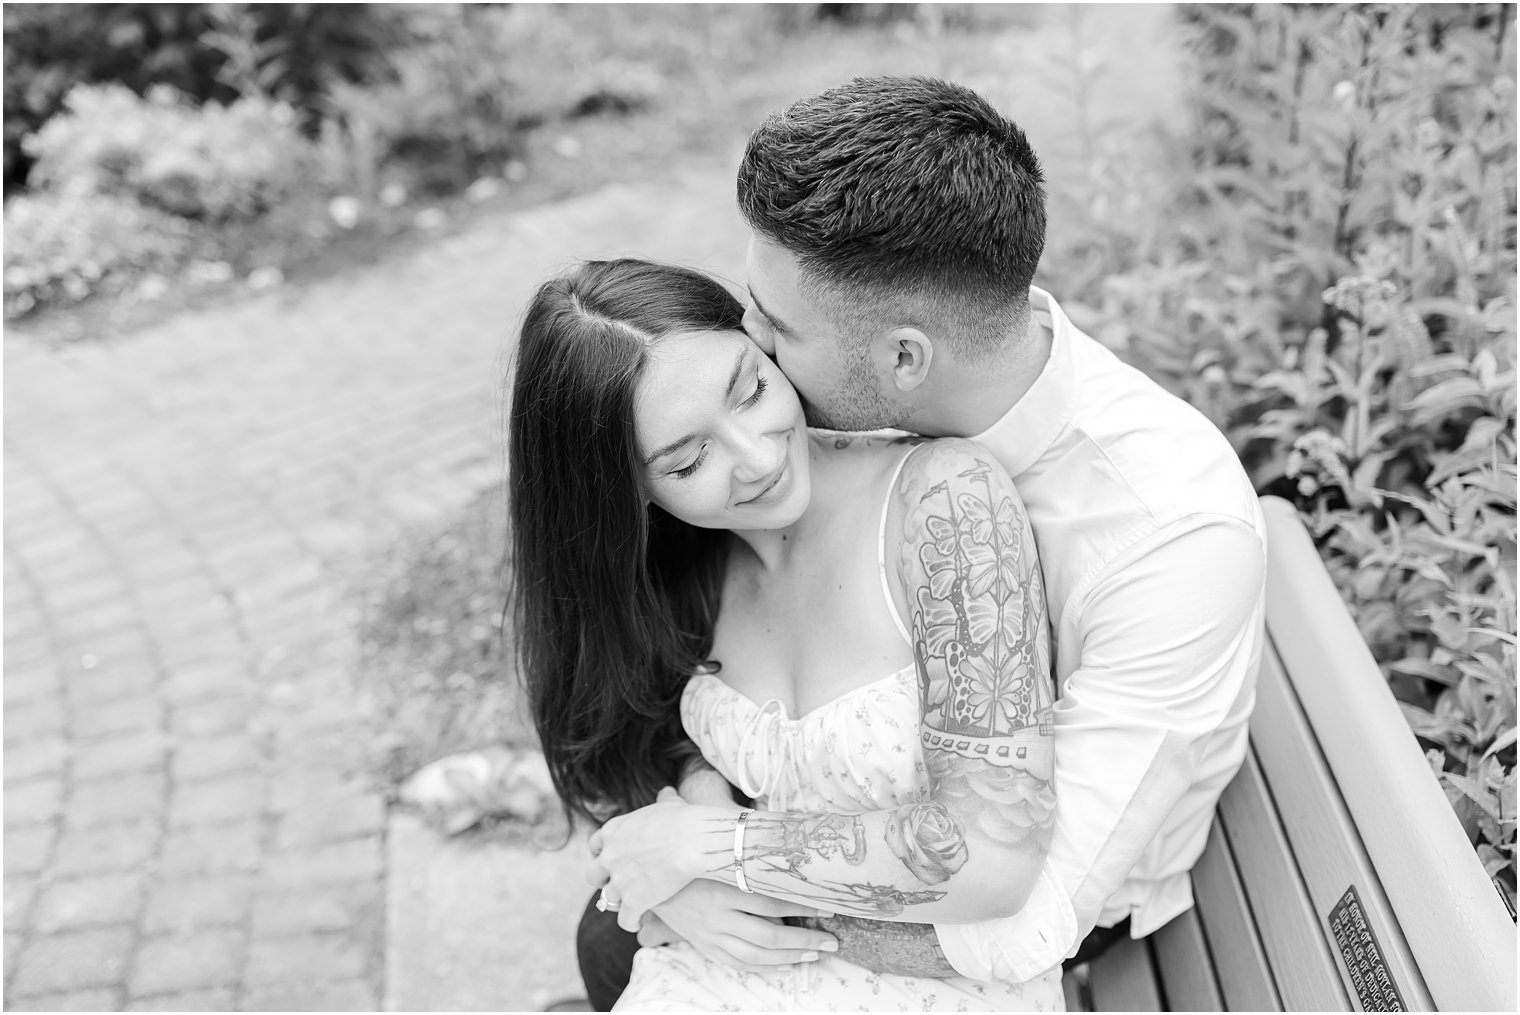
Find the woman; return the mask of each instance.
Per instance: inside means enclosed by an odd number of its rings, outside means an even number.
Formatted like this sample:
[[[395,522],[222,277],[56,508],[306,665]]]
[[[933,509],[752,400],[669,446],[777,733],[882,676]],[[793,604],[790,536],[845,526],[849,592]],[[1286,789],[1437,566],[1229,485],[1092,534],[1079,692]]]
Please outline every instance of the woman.
[[[539,289],[524,319],[510,413],[511,490],[520,648],[534,716],[556,786],[569,811],[605,823],[591,844],[610,880],[602,895],[625,928],[697,877],[848,916],[915,923],[984,921],[1016,911],[1034,884],[1053,816],[1048,632],[1034,544],[1018,497],[1002,468],[972,442],[845,438],[808,432],[794,389],[742,329],[743,307],[718,283],[694,271],[636,261],[591,262]],[[759,973],[737,971],[680,944],[640,951],[620,1010],[802,1009],[1005,1010],[1060,1008],[1059,971],[1019,985],[876,974],[833,956]],[[688,805],[667,789],[693,759],[687,736],[718,771],[755,801],[755,807]]]

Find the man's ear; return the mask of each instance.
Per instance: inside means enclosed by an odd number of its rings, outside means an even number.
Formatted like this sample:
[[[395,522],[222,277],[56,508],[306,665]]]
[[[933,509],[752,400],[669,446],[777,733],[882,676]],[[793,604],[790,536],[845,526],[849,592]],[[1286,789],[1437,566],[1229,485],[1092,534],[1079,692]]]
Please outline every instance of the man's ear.
[[[883,349],[891,374],[893,383],[899,392],[905,393],[914,390],[927,379],[934,355],[933,343],[922,331],[911,327],[899,327],[893,329],[884,336],[885,344]]]

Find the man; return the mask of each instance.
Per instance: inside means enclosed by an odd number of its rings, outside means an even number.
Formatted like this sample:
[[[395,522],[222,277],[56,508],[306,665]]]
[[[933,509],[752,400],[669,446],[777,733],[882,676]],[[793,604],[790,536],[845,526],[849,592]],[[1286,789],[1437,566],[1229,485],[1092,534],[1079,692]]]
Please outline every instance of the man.
[[[861,79],[800,102],[768,119],[752,136],[738,176],[739,207],[750,227],[746,329],[794,382],[813,425],[844,430],[889,428],[978,439],[1006,466],[1027,507],[1044,568],[1056,661],[1056,779],[1059,801],[1054,838],[1033,894],[1016,916],[976,925],[894,925],[878,937],[849,921],[828,921],[843,956],[880,970],[1024,981],[1068,958],[1088,959],[1121,935],[1146,936],[1192,905],[1189,871],[1203,849],[1217,798],[1242,761],[1263,635],[1264,530],[1253,490],[1227,441],[1207,420],[1073,327],[1054,299],[1031,284],[1044,243],[1045,208],[1042,171],[1022,131],[966,88],[923,78]],[[702,881],[647,916],[639,938],[649,946],[684,937],[700,950],[742,965],[790,962],[832,943],[814,927],[780,926],[774,919],[795,909]],[[590,910],[579,942],[589,990],[600,1008],[615,998],[621,962],[600,939]]]

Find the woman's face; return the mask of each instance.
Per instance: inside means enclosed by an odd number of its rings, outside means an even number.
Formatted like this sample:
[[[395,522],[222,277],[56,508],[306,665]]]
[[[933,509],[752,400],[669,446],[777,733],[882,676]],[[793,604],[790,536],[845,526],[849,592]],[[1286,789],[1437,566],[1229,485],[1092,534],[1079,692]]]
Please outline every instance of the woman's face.
[[[777,367],[742,331],[714,331],[669,335],[654,345],[635,396],[635,425],[640,456],[651,500],[675,517],[699,527],[744,530],[782,528],[798,520],[810,498],[809,451],[803,412],[794,389]]]

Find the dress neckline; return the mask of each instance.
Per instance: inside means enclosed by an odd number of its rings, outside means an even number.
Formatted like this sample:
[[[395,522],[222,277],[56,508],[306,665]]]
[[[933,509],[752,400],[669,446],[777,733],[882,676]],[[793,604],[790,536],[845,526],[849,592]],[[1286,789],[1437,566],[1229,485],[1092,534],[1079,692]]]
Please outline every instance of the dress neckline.
[[[703,669],[694,673],[692,679],[706,677],[735,700],[755,712],[766,711],[774,701],[781,709],[776,714],[780,721],[793,724],[802,723],[827,710],[835,708],[850,700],[889,682],[898,680],[906,673],[913,673],[917,665],[912,663],[868,683],[852,688],[794,718],[786,714],[785,705],[779,699],[773,698],[762,704],[728,684],[711,671]]]

